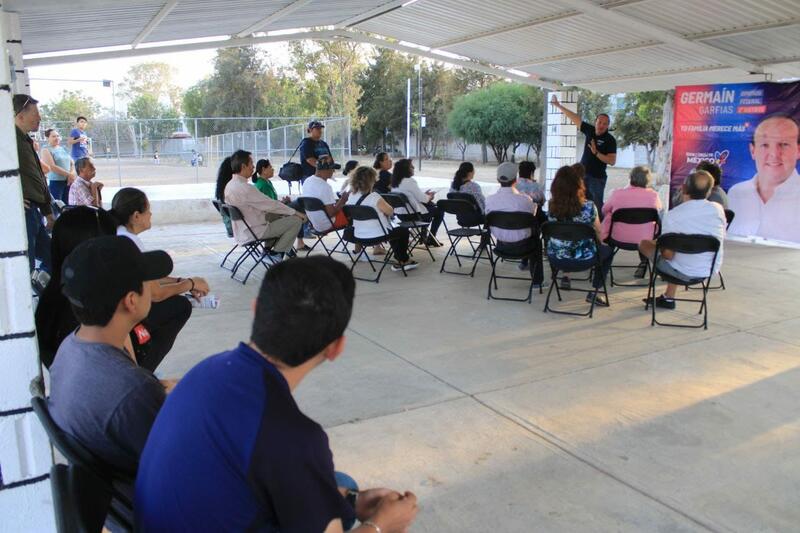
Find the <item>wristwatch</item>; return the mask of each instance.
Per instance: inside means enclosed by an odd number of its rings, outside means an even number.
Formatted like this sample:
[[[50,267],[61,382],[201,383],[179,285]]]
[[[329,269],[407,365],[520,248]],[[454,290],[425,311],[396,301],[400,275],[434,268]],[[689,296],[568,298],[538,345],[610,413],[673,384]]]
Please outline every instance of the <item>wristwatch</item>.
[[[349,503],[351,507],[355,510],[356,506],[357,498],[358,500],[359,491],[350,489],[347,489],[347,494],[346,492],[345,500]]]

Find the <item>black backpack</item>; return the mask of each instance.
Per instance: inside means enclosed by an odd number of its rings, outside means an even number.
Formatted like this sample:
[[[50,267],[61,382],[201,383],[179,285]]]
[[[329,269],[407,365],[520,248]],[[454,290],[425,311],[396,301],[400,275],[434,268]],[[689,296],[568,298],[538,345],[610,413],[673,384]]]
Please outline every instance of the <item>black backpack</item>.
[[[294,181],[298,181],[302,180],[304,176],[303,173],[302,164],[291,162],[291,160],[297,152],[302,144],[303,140],[301,142],[294,151],[287,162],[281,167],[278,174],[280,178],[290,183]]]

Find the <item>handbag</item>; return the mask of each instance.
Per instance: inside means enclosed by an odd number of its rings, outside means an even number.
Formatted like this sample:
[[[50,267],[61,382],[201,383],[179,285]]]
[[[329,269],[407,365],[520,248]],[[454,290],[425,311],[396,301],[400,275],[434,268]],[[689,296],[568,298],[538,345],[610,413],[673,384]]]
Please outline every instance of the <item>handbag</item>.
[[[302,140],[301,142],[294,151],[287,162],[280,168],[278,174],[280,178],[291,183],[293,181],[300,181],[304,177],[303,174],[302,164],[291,162],[291,160],[297,152],[302,144]]]

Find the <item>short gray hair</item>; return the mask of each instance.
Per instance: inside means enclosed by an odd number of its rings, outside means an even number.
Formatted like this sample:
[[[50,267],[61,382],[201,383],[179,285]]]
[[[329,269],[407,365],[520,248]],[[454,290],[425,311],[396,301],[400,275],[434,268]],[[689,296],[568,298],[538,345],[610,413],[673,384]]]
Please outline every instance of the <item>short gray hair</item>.
[[[635,166],[630,172],[630,185],[637,187],[644,188],[648,187],[650,185],[652,176],[650,169],[646,166]]]

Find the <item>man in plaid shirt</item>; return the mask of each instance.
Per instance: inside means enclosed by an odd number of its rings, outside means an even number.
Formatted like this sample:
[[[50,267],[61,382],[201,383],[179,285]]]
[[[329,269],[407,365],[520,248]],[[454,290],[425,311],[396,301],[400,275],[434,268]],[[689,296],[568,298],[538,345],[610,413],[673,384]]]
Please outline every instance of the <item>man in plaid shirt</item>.
[[[101,189],[103,188],[103,183],[92,181],[96,174],[96,169],[90,158],[86,157],[77,160],[75,165],[78,176],[70,188],[69,193],[69,205],[84,205],[96,207],[102,207]]]

